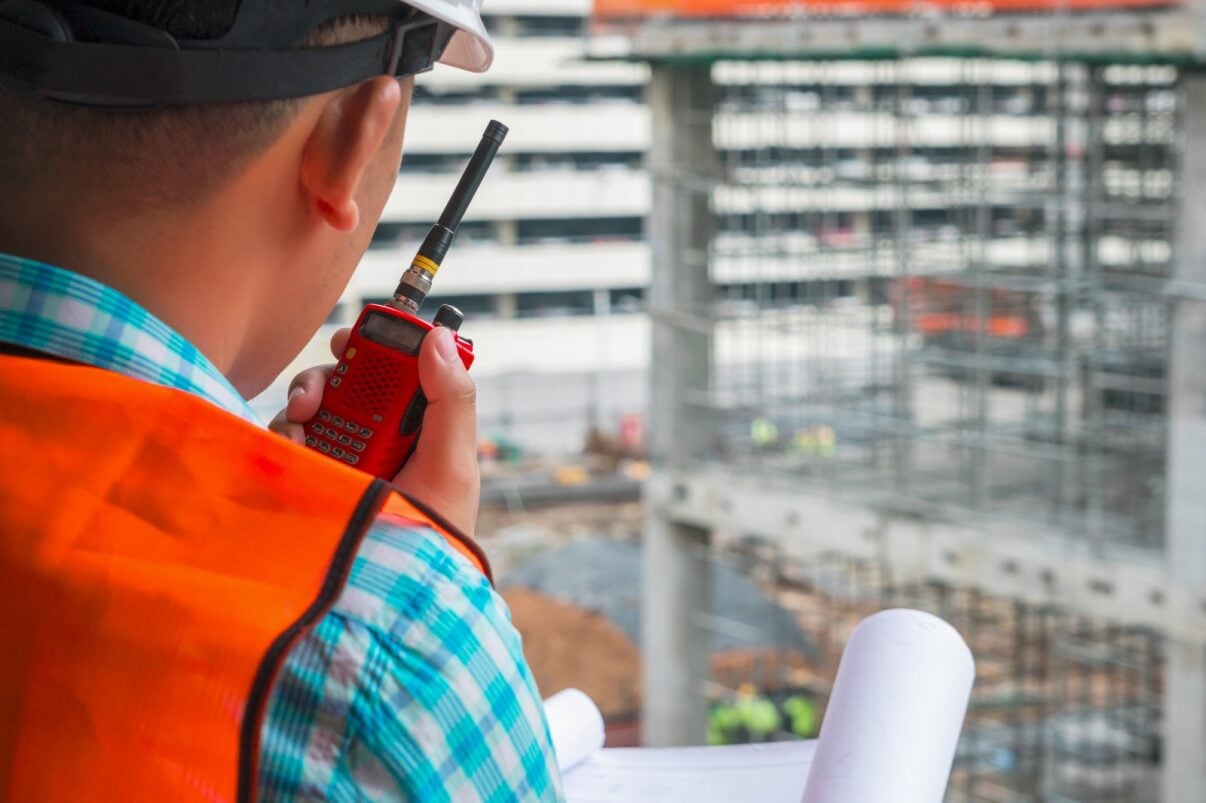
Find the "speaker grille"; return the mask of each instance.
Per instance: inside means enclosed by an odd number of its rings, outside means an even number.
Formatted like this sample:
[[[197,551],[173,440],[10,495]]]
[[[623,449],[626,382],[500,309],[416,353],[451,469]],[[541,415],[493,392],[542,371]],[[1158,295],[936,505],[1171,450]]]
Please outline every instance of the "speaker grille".
[[[398,371],[387,363],[367,361],[355,368],[350,395],[352,403],[359,408],[368,409],[375,413],[382,412],[399,391],[400,377]]]

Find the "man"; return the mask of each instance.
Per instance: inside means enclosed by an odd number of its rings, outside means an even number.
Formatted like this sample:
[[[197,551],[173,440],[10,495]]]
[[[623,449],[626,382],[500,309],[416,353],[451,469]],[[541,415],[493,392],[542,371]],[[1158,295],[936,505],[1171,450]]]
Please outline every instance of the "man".
[[[324,321],[368,243],[398,171],[413,77],[437,59],[480,72],[491,60],[477,0],[242,0],[1,0],[0,10],[0,551],[0,798],[12,800],[375,799],[499,801],[560,798],[560,784],[539,697],[504,604],[491,588],[486,561],[471,540],[478,500],[473,386],[446,331],[437,328],[424,342],[418,367],[429,403],[420,447],[390,486],[264,430],[244,401],[264,389]],[[316,370],[299,375],[275,428],[287,435],[318,409],[324,374]]]

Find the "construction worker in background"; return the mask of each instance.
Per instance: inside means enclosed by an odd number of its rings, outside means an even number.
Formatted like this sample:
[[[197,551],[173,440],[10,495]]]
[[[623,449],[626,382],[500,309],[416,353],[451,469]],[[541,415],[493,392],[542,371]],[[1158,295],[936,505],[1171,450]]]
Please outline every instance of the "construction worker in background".
[[[779,437],[778,428],[774,421],[766,417],[760,416],[752,420],[750,426],[750,441],[756,450],[765,450],[774,446]]]
[[[782,709],[789,719],[791,733],[800,738],[810,738],[815,737],[818,731],[819,721],[815,703],[808,697],[797,694],[786,698],[782,704]]]
[[[421,445],[391,485],[290,442],[318,406],[326,373],[318,368],[296,378],[274,434],[260,425],[244,400],[262,391],[323,323],[367,246],[399,167],[413,76],[438,60],[477,72],[488,68],[492,51],[474,0],[0,0],[0,446],[4,475],[0,500],[0,798],[19,801],[329,799],[489,800],[558,799],[560,784],[539,697],[503,603],[491,587],[487,561],[471,539],[478,503],[474,391],[447,331],[438,328],[423,343],[418,370],[429,403]]]
[[[712,710],[708,732],[708,744],[727,744],[769,741],[781,727],[781,716],[774,703],[766,697],[760,694],[754,684],[744,683],[737,690],[732,700],[717,706]]]
[[[815,705],[810,698],[799,694],[792,695],[785,699],[779,707],[769,698],[760,694],[752,684],[747,683],[740,686],[731,700],[714,706],[710,716],[707,739],[709,744],[718,745],[768,741],[775,738],[783,728],[783,715],[787,715],[787,728],[792,735],[799,738],[812,738],[816,736],[819,723]]]

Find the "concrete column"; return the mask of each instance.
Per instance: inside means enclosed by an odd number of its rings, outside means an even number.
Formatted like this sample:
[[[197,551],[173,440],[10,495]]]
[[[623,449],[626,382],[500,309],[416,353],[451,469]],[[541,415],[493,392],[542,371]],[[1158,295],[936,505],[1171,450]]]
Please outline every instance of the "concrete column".
[[[495,231],[499,246],[512,247],[518,245],[518,223],[514,220],[500,220],[495,223]]]
[[[1167,513],[1166,546],[1169,571],[1183,588],[1206,589],[1206,451],[1206,372],[1202,370],[1206,333],[1206,250],[1206,112],[1206,73],[1188,72],[1181,77],[1185,106],[1182,139],[1179,217],[1177,221],[1174,285],[1184,285],[1188,291],[1174,304],[1169,369],[1169,427],[1167,469]],[[1170,641],[1168,645],[1164,715],[1164,769],[1163,800],[1167,803],[1192,803],[1206,800],[1206,644]]]
[[[719,173],[710,128],[717,93],[707,63],[686,65],[653,64],[648,93],[653,129],[649,162],[654,184],[649,230],[653,267],[648,303],[652,322],[649,446],[654,470],[663,476],[686,470],[708,447],[711,440],[707,394],[710,384],[712,287],[706,256],[715,227],[709,205],[710,179]],[[707,707],[704,685],[709,676],[710,635],[700,624],[699,612],[709,611],[710,570],[706,555],[709,532],[673,520],[649,500],[644,543],[642,648],[643,662],[643,739],[646,744],[664,746],[702,743],[706,735]]]
[[[517,37],[520,33],[519,21],[513,16],[496,17],[494,24],[491,29],[492,35],[500,37]]]
[[[500,292],[494,297],[495,314],[502,319],[515,319],[518,315],[517,295],[513,292]]]
[[[866,211],[857,211],[852,214],[852,228],[856,238],[861,243],[870,244],[874,233],[871,213]],[[866,164],[873,164],[874,162],[869,159]]]
[[[593,314],[600,317],[605,317],[611,314],[610,291],[606,288],[596,288],[592,294],[592,302]]]

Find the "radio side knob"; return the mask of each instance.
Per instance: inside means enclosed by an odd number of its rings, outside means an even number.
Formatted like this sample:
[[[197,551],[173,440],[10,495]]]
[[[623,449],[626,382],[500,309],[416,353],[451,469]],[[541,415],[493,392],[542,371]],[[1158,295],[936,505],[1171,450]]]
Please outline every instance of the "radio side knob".
[[[445,304],[440,306],[433,320],[433,324],[437,326],[443,326],[453,331],[458,331],[464,320],[464,315],[457,307]]]

